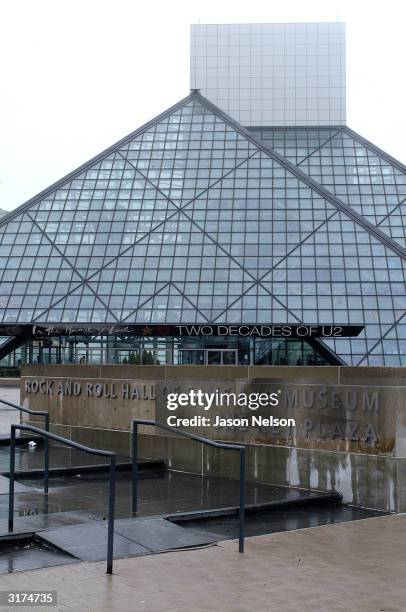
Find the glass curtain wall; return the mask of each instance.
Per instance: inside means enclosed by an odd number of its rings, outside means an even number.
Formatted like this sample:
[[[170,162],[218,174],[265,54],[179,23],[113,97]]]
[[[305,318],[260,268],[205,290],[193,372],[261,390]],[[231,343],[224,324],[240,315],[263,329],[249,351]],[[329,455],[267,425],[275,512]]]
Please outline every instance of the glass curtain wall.
[[[304,340],[278,339],[268,340],[240,338],[203,338],[108,336],[87,337],[79,336],[62,336],[29,341],[0,362],[0,367],[19,367],[23,364],[106,364],[129,365],[133,364],[150,365],[328,365],[328,361]]]

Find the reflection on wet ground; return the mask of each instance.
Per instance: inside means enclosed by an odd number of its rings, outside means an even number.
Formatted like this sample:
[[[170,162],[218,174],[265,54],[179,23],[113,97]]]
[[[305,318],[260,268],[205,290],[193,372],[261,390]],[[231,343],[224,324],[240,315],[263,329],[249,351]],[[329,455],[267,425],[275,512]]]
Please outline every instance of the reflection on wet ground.
[[[16,471],[22,473],[16,480],[29,489],[22,492],[20,486],[16,487],[15,504],[15,517],[21,517],[23,523],[31,524],[33,518],[37,516],[36,527],[44,524],[40,516],[61,514],[74,522],[92,520],[103,520],[107,515],[108,492],[108,473],[79,472],[67,475],[51,475],[49,485],[49,496],[44,496],[42,491],[43,479],[28,475],[29,470],[41,470],[43,466],[43,447],[39,445],[33,451],[26,444],[16,448]],[[161,516],[239,506],[239,481],[229,479],[210,477],[152,468],[145,472],[146,478],[138,482],[138,517]],[[301,489],[261,484],[246,483],[246,505],[250,505],[287,500],[309,501],[320,493]],[[89,455],[77,450],[50,444],[50,468],[61,468],[105,464],[104,458]],[[120,471],[116,477],[116,519],[132,517],[131,504],[131,471]],[[0,489],[0,533],[5,533],[8,511],[8,501],[7,488]],[[9,447],[0,448],[0,474],[9,471]],[[307,521],[306,516],[316,516],[316,512],[312,508],[305,511],[303,521]],[[129,465],[129,457],[119,456],[119,463]],[[217,526],[224,523],[224,535],[227,531],[227,520],[221,519]],[[264,516],[259,520],[255,519],[253,523],[266,522]],[[235,521],[230,517],[230,525]]]
[[[93,521],[104,521],[107,515],[108,489],[107,474],[82,474],[77,476],[55,477],[50,478],[49,496],[43,495],[41,488],[42,480],[21,477],[18,482],[33,489],[29,492],[15,493],[15,531],[24,531],[46,529],[61,525]],[[138,492],[138,517],[165,516],[205,510],[238,506],[239,494],[239,481],[174,472],[164,472],[163,475],[139,481]],[[318,492],[260,484],[246,483],[246,505],[297,499],[297,506],[286,510],[273,509],[269,512],[247,514],[248,533],[253,535],[347,520],[376,516],[382,513],[339,505],[300,507],[300,504],[318,496]],[[131,473],[117,473],[115,516],[119,519],[132,517],[131,504]],[[237,521],[235,516],[216,519],[181,522],[182,526],[203,529],[219,534],[223,537],[235,537]],[[7,532],[8,495],[0,495],[0,533]]]
[[[163,476],[139,481],[139,512],[136,519],[131,513],[131,474],[124,472],[117,475],[117,485],[114,557],[141,555],[164,550],[208,544],[238,536],[238,516],[223,516],[201,520],[185,520],[185,513],[211,509],[218,509],[238,505],[239,485],[238,481],[166,471]],[[51,477],[49,496],[33,488],[31,492],[16,493],[14,533],[37,533],[44,541],[65,551],[60,555],[57,551],[37,549],[32,546],[0,548],[0,573],[73,562],[66,552],[77,558],[89,561],[106,559],[107,525],[107,474],[83,474],[79,476]],[[289,509],[276,509],[246,514],[246,536],[258,535],[380,516],[384,513],[343,506],[337,503],[320,505],[305,507],[298,505]],[[317,493],[288,488],[247,483],[247,505],[290,499],[302,504],[307,500],[317,497]],[[8,494],[0,496],[0,533],[7,533]],[[25,486],[38,486],[38,479],[22,478],[19,483]],[[171,514],[170,521],[162,518]]]
[[[106,464],[106,460],[104,457],[93,455],[68,447],[50,444],[50,469],[59,468],[65,468],[79,466],[99,465]],[[33,449],[27,445],[31,438],[27,438],[27,443],[16,447],[16,471],[25,472],[32,470],[43,470],[44,462],[44,454],[43,445],[39,443]],[[9,446],[0,447],[0,474],[9,473]],[[130,463],[130,458],[122,455],[117,455],[117,463]]]
[[[21,540],[4,545],[0,545],[0,574],[22,571],[43,567],[53,567],[59,565],[64,565],[70,563],[76,563],[79,561],[69,554],[60,550],[54,549],[48,542],[34,540],[30,537],[25,540]]]
[[[309,507],[297,507],[284,510],[274,510],[246,515],[245,530],[246,537],[313,527],[330,524],[357,520],[385,515],[388,513],[372,510],[352,507],[347,505],[316,505]],[[236,537],[236,531],[237,519],[233,517],[223,517],[210,519],[187,521],[182,520],[179,524],[184,528],[206,532],[211,535],[216,534],[219,540],[224,540]]]
[[[43,468],[44,451],[41,444],[29,449],[28,441],[16,449],[16,470],[19,475],[16,480],[14,533],[27,534],[18,544],[0,539],[0,573],[77,562],[73,557],[52,547],[59,546],[80,558],[93,560],[105,558],[106,520],[108,500],[108,472],[89,472],[90,465],[100,468],[106,462],[103,457],[92,456],[77,450],[50,444],[50,470],[72,469],[71,473],[51,473],[47,497],[42,493],[43,479],[37,475]],[[149,552],[202,544],[237,537],[238,519],[237,515],[186,521],[184,514],[237,507],[239,502],[239,481],[168,471],[150,461],[145,467],[138,485],[138,512],[135,521],[131,509],[131,471],[118,471],[116,476],[115,529],[115,556],[145,554]],[[385,513],[339,505],[338,499],[323,503],[319,492],[262,484],[246,483],[246,506],[293,501],[297,505],[288,509],[274,508],[246,514],[246,535],[251,536],[379,516]],[[8,534],[8,479],[1,475],[9,473],[9,448],[3,445],[0,449],[0,534]],[[0,405],[0,438],[9,432],[10,423],[19,421],[19,412]],[[130,457],[118,456],[118,463],[123,468],[130,465]],[[18,403],[15,390],[10,390],[8,400]],[[42,541],[29,539],[28,534],[41,533]],[[171,515],[170,522],[162,518]],[[313,505],[303,506],[310,501]]]
[[[238,537],[238,519],[236,515],[200,520],[185,520],[185,513],[239,506],[239,481],[166,471],[160,476],[139,481],[139,511],[136,518],[131,513],[131,473],[123,472],[117,474],[114,555],[118,557],[147,554],[161,550],[200,545]],[[101,560],[106,558],[108,479],[105,473],[86,474],[50,478],[50,493],[46,497],[39,488],[41,479],[19,478],[19,484],[33,488],[28,492],[15,493],[14,533],[38,533],[43,540],[62,549],[83,560]],[[300,507],[301,503],[318,498],[317,492],[259,484],[247,483],[246,506],[296,499],[298,505],[289,509],[276,509],[246,514],[246,535],[250,536],[378,516],[382,513],[343,506],[337,503]],[[55,565],[65,562],[72,562],[70,557],[59,557],[57,552],[10,547],[0,552],[0,573],[22,569]],[[0,533],[7,533],[8,494],[0,496]],[[170,516],[170,521],[163,518]]]
[[[152,469],[138,484],[138,518],[133,517],[131,506],[131,471],[117,472],[116,482],[114,555],[118,557],[144,554],[180,547],[194,546],[237,537],[238,531],[238,517],[234,515],[201,520],[180,520],[187,513],[237,507],[239,500],[239,482],[235,480],[201,476],[187,473]],[[42,493],[43,479],[31,476],[19,477],[16,484],[14,533],[39,534],[51,547],[42,549],[33,544],[0,547],[0,573],[75,562],[66,552],[85,560],[102,560],[106,554],[108,490],[108,472],[79,472],[68,475],[50,475],[48,496]],[[246,536],[256,535],[372,517],[383,513],[340,506],[337,499],[329,505],[316,505],[321,495],[317,492],[262,484],[246,483],[246,506],[293,501],[298,505],[289,509],[255,512],[246,516]],[[21,446],[18,453],[18,468],[27,472],[27,468],[40,468],[42,464],[42,449],[38,447],[33,454]],[[68,457],[70,465],[80,465],[83,454],[63,448],[52,447],[51,460],[63,467]],[[8,503],[7,486],[0,489],[0,534],[8,534]],[[0,455],[4,467],[7,461],[8,449],[3,449]],[[52,545],[62,548],[65,553],[52,549]],[[316,504],[305,508],[305,502]],[[170,515],[170,522],[163,519]]]
[[[138,516],[147,516],[173,514],[183,512],[226,507],[239,505],[239,481],[167,471],[160,476],[139,481],[138,490]],[[84,474],[69,476],[51,477],[49,482],[48,513],[86,511],[90,517],[99,520],[106,516],[107,509],[108,479],[107,474]],[[247,483],[246,501],[247,505],[285,499],[308,498],[317,494],[298,489]],[[17,482],[33,487],[32,492],[15,494],[15,506],[16,516],[30,516],[45,513],[45,498],[41,490],[42,479],[19,478]],[[126,518],[131,516],[131,474],[127,472],[117,473],[116,488],[116,518]],[[8,496],[0,495],[0,519],[6,518],[8,509]]]

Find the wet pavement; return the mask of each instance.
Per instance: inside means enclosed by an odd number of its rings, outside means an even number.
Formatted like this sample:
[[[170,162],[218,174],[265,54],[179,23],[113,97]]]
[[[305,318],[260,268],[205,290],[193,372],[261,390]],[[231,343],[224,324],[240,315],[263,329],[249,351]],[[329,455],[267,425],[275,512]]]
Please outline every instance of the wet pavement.
[[[207,545],[219,540],[218,536],[213,536],[207,532],[201,532],[196,529],[185,529],[162,518],[139,518],[119,520],[115,522],[114,531],[114,557],[142,555],[170,550]],[[38,535],[49,543],[60,548],[81,560],[96,561],[106,559],[107,539],[107,522],[94,522],[83,525],[74,525],[57,529],[40,532]]]
[[[236,541],[225,541],[213,546],[203,548],[119,559],[114,562],[113,576],[106,575],[106,562],[84,562],[0,576],[0,590],[57,590],[58,604],[49,610],[83,612],[109,612],[113,610],[145,612],[247,612],[251,611],[292,612],[404,612],[406,596],[405,577],[406,515],[392,515],[367,520],[337,524],[247,538],[245,554],[238,554]],[[9,612],[10,608],[0,607],[1,612]]]
[[[62,540],[73,555],[71,537],[75,536],[79,542],[86,541],[82,548],[91,557],[81,557],[95,560],[105,557],[105,547],[100,544],[100,537],[104,536],[108,504],[108,472],[82,471],[97,459],[70,448],[50,445],[50,467],[76,467],[76,473],[51,475],[49,481],[49,495],[43,495],[43,479],[37,476],[43,465],[43,448],[39,445],[32,451],[25,445],[16,448],[16,469],[27,474],[16,479],[14,533],[55,533],[55,544]],[[197,530],[204,542],[235,537],[238,531],[237,509],[239,502],[239,482],[235,480],[202,476],[172,471],[164,471],[160,468],[146,470],[146,478],[138,482],[138,508],[137,519],[148,517],[170,518],[172,522],[164,521],[172,529],[192,534]],[[338,497],[332,499],[320,492],[262,484],[246,483],[246,507],[273,504],[273,510],[250,515],[247,511],[246,526],[248,536],[376,516],[374,512],[340,506]],[[116,476],[115,518],[117,526],[121,519],[134,519],[131,506],[131,471],[120,471]],[[150,551],[145,539],[127,538],[117,531],[116,554],[120,556],[132,554],[145,554]],[[0,535],[8,532],[8,479],[0,475]],[[9,448],[0,448],[0,472],[8,470]],[[295,508],[286,510],[276,507],[287,503],[296,504]],[[207,519],[214,511],[221,512],[224,516]],[[120,457],[124,465],[129,465],[129,457]],[[190,512],[193,518],[200,515],[200,520],[187,520]],[[300,507],[307,503],[316,504],[308,508]],[[33,476],[28,474],[33,470],[38,472]]]
[[[37,549],[31,546],[8,546],[1,549],[1,540],[6,540],[8,526],[6,518],[0,521],[0,567],[0,573],[51,566],[72,562],[70,555],[82,561],[97,561],[106,559],[107,541],[107,520],[103,514],[92,511],[75,510],[70,512],[58,512],[17,517],[14,522],[14,534],[36,534],[42,541],[57,549]],[[114,558],[143,555],[170,550],[210,545],[225,540],[237,537],[239,524],[237,515],[198,520],[184,520],[185,516],[183,510],[180,516],[181,522],[177,523],[177,513],[166,518],[162,516],[136,517],[115,520],[114,531]],[[278,532],[295,530],[329,524],[365,519],[384,515],[382,513],[337,505],[315,505],[307,508],[297,507],[286,510],[277,510],[246,513],[246,537]],[[255,494],[260,498],[258,491],[251,491],[251,495]],[[281,495],[281,491],[274,491],[277,497]],[[269,501],[271,490],[265,498]],[[21,497],[27,494],[19,494],[15,497]],[[177,504],[179,500],[172,500]]]
[[[38,568],[51,567],[73,563],[78,563],[77,559],[69,554],[60,550],[57,550],[46,542],[41,542],[32,538],[7,543],[2,545],[0,541],[0,574],[25,571]]]
[[[239,502],[239,482],[235,480],[209,477],[177,472],[166,471],[157,473],[155,477],[140,480],[138,486],[138,516],[156,516],[237,506]],[[15,516],[28,516],[59,512],[86,512],[89,519],[102,520],[106,517],[108,498],[108,474],[89,474],[83,473],[78,475],[51,477],[49,481],[49,493],[47,499],[41,491],[42,479],[19,478],[17,482],[32,488],[31,492],[19,493],[15,495]],[[299,489],[260,484],[246,483],[246,504],[260,504],[280,500],[306,500],[318,497],[318,493]],[[116,480],[116,518],[127,518],[132,516],[131,501],[131,472],[118,472]],[[0,533],[3,519],[7,518],[8,508],[8,497],[0,494]]]
[[[239,493],[239,481],[174,472],[165,472],[160,476],[138,481],[138,515],[134,517],[131,510],[131,473],[123,472],[117,474],[114,549],[115,557],[143,555],[171,549],[205,545],[236,537],[238,533],[238,515],[188,520],[188,512],[195,516],[210,510],[227,512],[238,507]],[[47,496],[36,488],[42,481],[23,477],[18,483],[32,489],[15,494],[14,534],[35,533],[45,541],[82,560],[93,561],[106,559],[108,487],[106,473],[88,474],[50,478],[50,488]],[[382,513],[341,506],[336,498],[334,504],[316,492],[266,485],[247,483],[246,503],[249,510],[246,515],[246,536],[312,527],[325,524],[369,518]],[[14,568],[24,567],[25,547],[18,549],[5,549],[0,557],[0,572],[8,571],[6,562],[8,554]],[[43,563],[50,565],[62,562],[56,553],[31,552],[27,558],[30,567],[43,567]],[[0,494],[0,537],[8,534],[8,494]],[[275,509],[254,512],[253,506],[274,503]],[[288,510],[278,509],[285,500],[297,505]],[[307,501],[316,505],[303,507]]]
[[[78,560],[95,561],[106,559],[108,488],[108,473],[100,471],[105,462],[104,458],[89,455],[78,450],[51,444],[49,493],[46,497],[42,491],[43,482],[42,475],[44,452],[42,444],[29,449],[28,442],[16,447],[16,466],[15,511],[14,534],[26,534],[25,539],[18,543],[6,541],[8,532],[8,491],[9,447],[0,447],[0,573],[73,563]],[[117,460],[122,470],[117,472],[116,485],[114,556],[119,557],[144,555],[165,550],[209,545],[215,542],[236,537],[238,530],[239,481],[163,470],[161,465],[147,459],[138,484],[138,517],[133,516],[131,506],[131,477],[129,457],[119,456]],[[246,483],[246,536],[254,536],[382,516],[383,513],[341,505],[337,496],[299,489],[260,484]],[[0,437],[8,437],[10,423],[19,421],[18,411],[0,405]],[[18,403],[17,388],[2,389],[2,397]],[[39,540],[28,539],[34,534],[38,534]],[[213,517],[214,511],[222,515]]]
[[[138,514],[144,516],[171,514],[188,511],[222,507],[238,504],[238,482],[214,478],[204,478],[195,475],[164,471],[163,476],[140,481],[138,488],[139,493]],[[75,476],[51,477],[49,482],[48,513],[86,511],[91,519],[101,520],[106,516],[108,495],[108,481],[107,474],[83,474]],[[46,498],[41,491],[42,479],[19,478],[18,482],[33,489],[28,492],[15,494],[15,511],[17,516],[30,516],[44,513]],[[131,505],[131,473],[117,473],[116,486],[116,518],[126,518],[132,516]],[[256,503],[273,499],[279,497],[305,495],[305,491],[298,491],[262,485],[247,484],[247,503]],[[0,520],[7,517],[8,507],[8,495],[0,495]]]
[[[313,527],[324,525],[384,516],[388,513],[344,505],[318,505],[304,508],[297,507],[286,510],[271,510],[253,514],[246,514],[245,531],[247,537]],[[217,536],[217,540],[235,539],[238,527],[238,519],[234,517],[222,517],[202,520],[183,521],[179,524],[186,529],[197,529],[202,532],[206,532],[212,536]]]
[[[56,469],[89,466],[95,466],[106,465],[106,459],[103,457],[89,454],[72,448],[50,444],[49,451],[50,465],[50,469]],[[22,472],[26,473],[32,471],[43,470],[44,464],[44,448],[41,442],[34,448],[27,446],[31,438],[26,438],[28,442],[16,447],[16,472]],[[0,474],[8,474],[9,470],[9,446],[0,447]],[[130,465],[130,458],[123,455],[117,455],[117,464],[125,464]]]
[[[9,486],[10,482],[8,478],[4,476],[0,475],[0,496],[5,494],[8,495],[9,491]],[[15,493],[29,492],[32,491],[32,487],[28,486],[22,484],[17,481],[15,481],[14,485],[14,489]]]

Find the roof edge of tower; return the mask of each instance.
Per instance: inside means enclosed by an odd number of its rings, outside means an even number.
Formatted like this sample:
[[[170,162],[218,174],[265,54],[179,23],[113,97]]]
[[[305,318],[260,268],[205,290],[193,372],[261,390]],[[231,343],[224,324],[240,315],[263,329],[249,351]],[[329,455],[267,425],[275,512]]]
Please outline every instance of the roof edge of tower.
[[[319,125],[315,124],[311,124],[307,125],[300,124],[298,125],[280,125],[276,126],[272,125],[251,125],[247,127],[248,131],[259,131],[263,130],[284,131],[310,130],[319,130],[323,131],[330,130],[338,130],[343,129],[344,125],[337,124]]]
[[[61,187],[67,182],[75,178],[75,176],[112,153],[119,149],[129,141],[141,134],[148,129],[192,100],[196,92],[191,93],[161,113],[101,152],[67,174],[13,210],[6,213],[0,220],[0,227],[10,221],[15,217],[29,209],[33,205],[57,189]]]
[[[346,124],[334,124],[324,125],[310,124],[306,125],[300,124],[298,125],[275,126],[273,125],[251,125],[246,128],[250,132],[255,132],[263,130],[282,131],[315,130],[325,131],[330,130],[339,130],[348,135],[362,145],[371,150],[401,171],[406,174],[406,165],[351,128]]]

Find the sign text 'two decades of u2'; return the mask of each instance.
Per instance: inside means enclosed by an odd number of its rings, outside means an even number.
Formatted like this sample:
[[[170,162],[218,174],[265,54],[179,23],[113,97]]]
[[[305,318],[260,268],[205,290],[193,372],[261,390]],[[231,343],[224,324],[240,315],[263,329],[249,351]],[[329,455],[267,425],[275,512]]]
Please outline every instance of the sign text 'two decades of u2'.
[[[153,324],[143,325],[101,324],[80,324],[20,325],[0,324],[0,335],[24,335],[28,337],[39,338],[52,336],[76,334],[81,335],[109,335],[122,334],[141,337],[187,337],[232,336],[266,338],[308,338],[357,337],[364,327],[360,325],[338,325],[278,324],[259,324],[255,325],[237,324],[224,324],[220,325],[200,324],[167,325]]]

